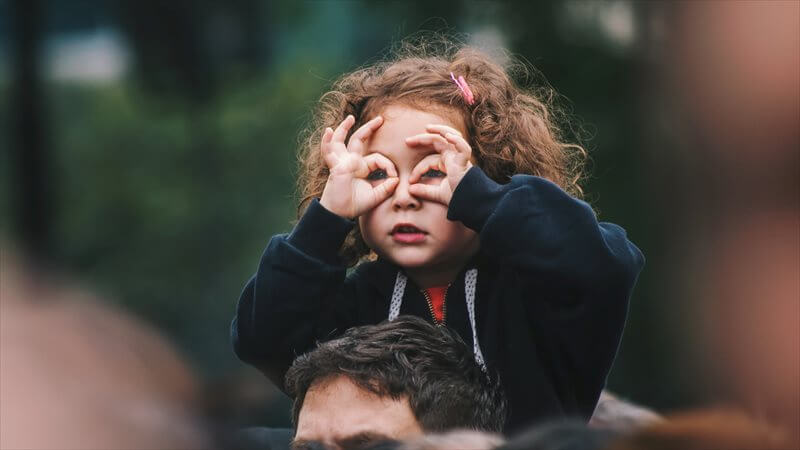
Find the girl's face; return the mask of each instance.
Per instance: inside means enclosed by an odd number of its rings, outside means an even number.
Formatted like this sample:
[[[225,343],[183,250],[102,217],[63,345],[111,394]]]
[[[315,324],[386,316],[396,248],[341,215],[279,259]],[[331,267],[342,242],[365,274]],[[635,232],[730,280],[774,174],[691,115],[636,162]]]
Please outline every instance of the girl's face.
[[[428,155],[438,153],[432,148],[406,146],[406,138],[426,132],[426,124],[441,124],[450,126],[467,135],[463,126],[443,116],[401,105],[390,105],[382,111],[383,123],[375,132],[369,142],[365,154],[380,153],[393,162],[398,174],[399,182],[392,195],[370,211],[358,218],[364,241],[379,255],[406,269],[411,277],[415,278],[414,273],[424,273],[424,279],[437,283],[440,278],[444,284],[452,280],[472,255],[477,251],[479,243],[477,233],[461,224],[447,219],[447,205],[421,199],[410,194],[408,179],[416,165]],[[420,183],[437,184],[442,181],[443,173],[431,169],[421,178]],[[374,173],[375,183],[380,182],[381,173]]]

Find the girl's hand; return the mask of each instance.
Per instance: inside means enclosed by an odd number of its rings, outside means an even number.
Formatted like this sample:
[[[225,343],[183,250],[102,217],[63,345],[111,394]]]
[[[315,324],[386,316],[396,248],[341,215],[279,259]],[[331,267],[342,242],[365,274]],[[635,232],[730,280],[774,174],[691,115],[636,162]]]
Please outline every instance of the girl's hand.
[[[344,142],[348,132],[355,122],[355,118],[350,114],[336,129],[326,128],[321,141],[321,153],[330,172],[320,200],[321,205],[330,211],[342,217],[353,219],[372,209],[391,195],[398,183],[397,172],[392,162],[381,154],[375,153],[365,156],[363,155],[366,143],[374,132],[383,122],[382,116],[378,116],[367,122],[354,132],[346,146]]]
[[[445,125],[428,125],[426,128],[428,132],[406,138],[406,144],[410,146],[425,146],[433,148],[437,153],[426,157],[414,168],[409,179],[409,192],[414,196],[448,205],[457,186],[468,170],[472,167],[471,159],[471,148],[458,130]],[[441,182],[427,182],[427,179],[441,178]]]

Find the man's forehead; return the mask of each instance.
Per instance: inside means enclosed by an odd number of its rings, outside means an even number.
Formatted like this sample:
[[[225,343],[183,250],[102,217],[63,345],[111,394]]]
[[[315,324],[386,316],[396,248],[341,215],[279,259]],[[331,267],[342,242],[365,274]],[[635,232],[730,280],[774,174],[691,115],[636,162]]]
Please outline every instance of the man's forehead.
[[[307,392],[299,414],[296,439],[334,443],[360,436],[379,436],[387,438],[394,438],[421,433],[421,429],[411,410],[407,397],[396,399],[379,396],[361,388],[344,375],[323,379],[314,383]]]
[[[374,394],[364,389],[351,379],[344,375],[331,375],[313,381],[306,393],[306,399],[303,406],[307,403],[309,395],[313,394],[315,397],[346,396],[361,398],[371,398]]]
[[[344,375],[323,378],[314,382],[306,393],[300,415],[302,416],[303,412],[336,410],[338,408],[350,405],[350,413],[356,413],[363,412],[366,417],[370,410],[402,405],[410,407],[406,396],[399,399],[394,399],[388,396],[380,396],[363,388]],[[334,419],[340,416],[334,414],[329,417]]]

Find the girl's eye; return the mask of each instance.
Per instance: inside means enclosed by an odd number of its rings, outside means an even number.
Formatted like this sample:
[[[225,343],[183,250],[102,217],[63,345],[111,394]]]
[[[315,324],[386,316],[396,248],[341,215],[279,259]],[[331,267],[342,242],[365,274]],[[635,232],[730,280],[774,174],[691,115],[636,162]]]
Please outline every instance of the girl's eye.
[[[436,169],[430,169],[423,174],[422,173],[422,177],[434,178],[438,178],[445,177],[446,173]]]
[[[383,169],[376,169],[367,175],[366,179],[371,181],[375,180],[379,180],[387,178],[387,174],[385,170]]]

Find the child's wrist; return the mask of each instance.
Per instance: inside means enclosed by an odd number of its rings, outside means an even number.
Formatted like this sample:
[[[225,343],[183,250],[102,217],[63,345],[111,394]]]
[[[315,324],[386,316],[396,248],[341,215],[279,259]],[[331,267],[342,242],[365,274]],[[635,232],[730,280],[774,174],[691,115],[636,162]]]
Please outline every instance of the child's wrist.
[[[324,190],[323,193],[319,201],[320,205],[328,211],[340,217],[345,219],[352,220],[352,217],[348,217],[347,213],[342,211],[342,208],[338,207],[335,204],[326,193]]]
[[[288,242],[305,253],[311,255],[328,262],[335,263],[338,257],[338,252],[348,233],[352,230],[354,223],[326,209],[318,200],[313,200],[288,237]]]

